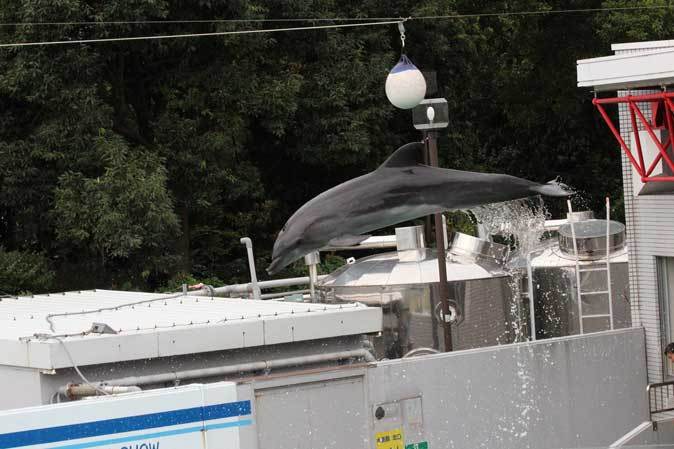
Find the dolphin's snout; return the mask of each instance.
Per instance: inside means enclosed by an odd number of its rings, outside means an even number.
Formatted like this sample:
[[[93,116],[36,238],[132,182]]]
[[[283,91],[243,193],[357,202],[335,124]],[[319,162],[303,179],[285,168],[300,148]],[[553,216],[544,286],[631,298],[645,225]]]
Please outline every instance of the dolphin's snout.
[[[534,190],[536,192],[543,195],[553,197],[567,197],[573,194],[573,191],[567,186],[557,181],[551,181],[546,184],[540,185],[535,187]]]
[[[269,275],[273,275],[277,272],[279,271],[279,260],[277,259],[273,259],[269,266],[265,269]]]

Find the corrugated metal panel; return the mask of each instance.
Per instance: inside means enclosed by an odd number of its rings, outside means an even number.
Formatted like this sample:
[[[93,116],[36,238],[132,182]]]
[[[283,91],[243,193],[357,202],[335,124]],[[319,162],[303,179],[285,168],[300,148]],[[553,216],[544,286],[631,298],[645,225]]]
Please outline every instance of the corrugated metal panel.
[[[381,310],[357,304],[334,305],[234,299],[99,290],[14,298],[3,298],[0,302],[0,364],[44,368],[55,368],[73,365],[59,340],[39,338],[34,334],[67,335],[63,340],[73,352],[77,350],[77,363],[82,365],[221,350],[376,332],[381,331]],[[86,333],[94,322],[105,323],[118,333],[99,335]],[[49,316],[54,326],[50,329]]]

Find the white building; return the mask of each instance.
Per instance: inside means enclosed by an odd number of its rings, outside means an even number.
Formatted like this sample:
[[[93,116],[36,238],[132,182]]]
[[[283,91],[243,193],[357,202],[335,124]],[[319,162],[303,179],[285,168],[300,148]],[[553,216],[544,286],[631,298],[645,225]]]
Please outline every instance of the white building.
[[[652,42],[615,44],[611,47],[615,55],[578,61],[578,86],[592,89],[596,94],[595,104],[607,123],[617,122],[613,133],[619,132],[622,159],[624,198],[629,253],[632,324],[645,328],[649,383],[674,379],[674,366],[664,358],[663,351],[667,343],[674,341],[674,176],[674,152],[668,140],[673,128],[674,91],[668,94],[667,87],[674,85],[674,40]],[[616,107],[619,111],[616,121]]]

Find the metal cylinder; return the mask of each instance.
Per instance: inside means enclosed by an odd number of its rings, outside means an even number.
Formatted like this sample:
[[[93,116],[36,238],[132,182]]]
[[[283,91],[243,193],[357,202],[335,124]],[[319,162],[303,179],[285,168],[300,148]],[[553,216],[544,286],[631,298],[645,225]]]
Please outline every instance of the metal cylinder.
[[[606,256],[607,247],[610,253],[623,249],[625,245],[625,226],[621,223],[613,221],[609,221],[608,232],[606,220],[592,220],[575,222],[572,229],[570,223],[559,227],[559,234],[558,238],[560,250],[564,254],[575,258],[574,243],[577,250],[579,259],[584,260],[595,260]]]
[[[413,250],[425,248],[424,235],[423,226],[419,225],[420,226],[400,227],[395,229],[397,247],[398,251]]]
[[[509,248],[505,245],[492,242],[461,233],[455,232],[452,237],[449,253],[453,255],[466,257],[472,260],[488,260],[496,263],[500,266],[503,266],[509,254]]]
[[[401,227],[395,229],[396,235],[396,241],[399,259],[402,261],[417,261],[422,259],[424,255],[423,250],[425,247],[424,233],[423,226],[413,226],[409,227]]]
[[[577,222],[584,221],[592,219],[594,219],[594,215],[593,211],[577,211],[573,212],[568,212],[567,215],[567,222]]]
[[[305,263],[309,268],[309,278],[310,294],[312,301],[316,301],[315,287],[318,280],[318,272],[317,267],[320,262],[320,255],[318,251],[315,251],[304,256]]]

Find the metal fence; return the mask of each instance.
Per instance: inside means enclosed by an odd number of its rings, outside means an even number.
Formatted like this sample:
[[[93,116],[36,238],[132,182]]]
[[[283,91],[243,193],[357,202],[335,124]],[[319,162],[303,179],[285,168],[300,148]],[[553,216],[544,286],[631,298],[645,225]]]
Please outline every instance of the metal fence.
[[[656,414],[667,412],[674,411],[674,381],[667,381],[669,382],[654,383],[647,385],[647,393],[648,397],[650,418],[653,420]]]

